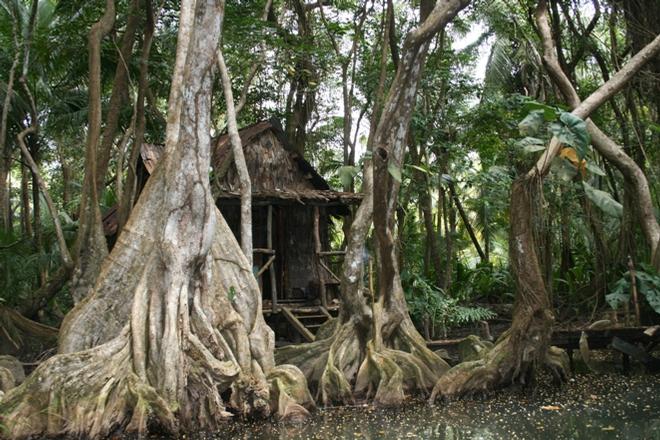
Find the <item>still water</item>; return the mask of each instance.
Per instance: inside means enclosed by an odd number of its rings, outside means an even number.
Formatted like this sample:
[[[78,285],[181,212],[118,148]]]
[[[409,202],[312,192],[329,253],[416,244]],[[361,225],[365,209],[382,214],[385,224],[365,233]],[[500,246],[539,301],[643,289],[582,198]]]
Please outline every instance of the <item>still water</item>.
[[[228,424],[225,430],[212,434],[188,435],[192,439],[271,439],[276,440],[310,439],[444,439],[449,440],[480,439],[660,439],[660,376],[637,376],[630,378],[614,374],[606,376],[585,375],[573,377],[569,383],[561,389],[543,387],[533,393],[501,392],[482,400],[464,400],[430,406],[425,402],[411,402],[400,407],[389,409],[378,409],[370,407],[347,407],[314,411],[313,417],[301,424],[286,424],[273,421],[236,422]]]

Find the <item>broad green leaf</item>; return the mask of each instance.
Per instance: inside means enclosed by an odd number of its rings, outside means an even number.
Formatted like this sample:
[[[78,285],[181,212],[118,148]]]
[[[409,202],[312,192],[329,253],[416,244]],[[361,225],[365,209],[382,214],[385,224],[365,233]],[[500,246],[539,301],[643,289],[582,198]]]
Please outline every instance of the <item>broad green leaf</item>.
[[[388,171],[397,182],[401,183],[402,179],[401,169],[399,167],[394,161],[390,160],[388,163]]]
[[[638,289],[645,298],[649,304],[656,312],[660,314],[660,275],[656,274],[653,268],[647,268],[648,272],[639,269],[636,273],[636,277],[638,281]]]
[[[558,110],[555,108],[539,102],[535,101],[529,101],[523,105],[523,108],[528,111],[542,111],[545,121],[549,122],[555,120],[559,114]]]
[[[539,132],[541,127],[545,120],[544,114],[543,110],[533,110],[517,125],[521,134],[525,136],[531,136],[535,135]]]
[[[550,124],[549,129],[553,135],[557,137],[562,144],[569,145],[575,148],[579,158],[582,159],[587,155],[587,148],[591,141],[587,130],[586,123],[580,118],[568,112],[562,112],[560,118],[560,122]]]
[[[627,303],[630,299],[629,291],[630,285],[628,281],[629,274],[627,273],[615,283],[610,293],[605,296],[606,301],[612,308],[616,310],[623,304]]]
[[[598,207],[607,214],[614,217],[620,218],[623,212],[623,208],[621,204],[612,198],[610,194],[604,191],[595,188],[586,182],[583,182],[583,187],[588,198]]]
[[[544,150],[546,148],[543,140],[533,137],[526,137],[522,139],[515,142],[514,146],[521,149],[526,153],[532,153]]]
[[[593,163],[591,162],[587,162],[587,170],[596,175],[601,176],[606,176],[606,173],[599,167]]]

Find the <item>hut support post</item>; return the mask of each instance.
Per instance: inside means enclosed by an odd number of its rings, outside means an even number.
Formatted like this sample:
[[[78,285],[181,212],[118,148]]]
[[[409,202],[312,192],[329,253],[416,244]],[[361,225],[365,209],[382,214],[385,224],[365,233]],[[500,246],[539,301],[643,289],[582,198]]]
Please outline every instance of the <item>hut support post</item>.
[[[318,263],[317,268],[318,266],[320,295],[321,303],[324,308],[327,308],[326,288],[325,281],[325,275],[323,272],[322,251],[321,247],[320,230],[320,211],[318,206],[314,206],[314,234],[315,252],[317,259]]]
[[[273,313],[277,313],[277,295],[276,278],[274,261],[269,265],[269,270],[271,290],[272,304],[272,309]],[[273,211],[273,205],[269,203],[267,214],[267,247],[273,251],[272,227]]]

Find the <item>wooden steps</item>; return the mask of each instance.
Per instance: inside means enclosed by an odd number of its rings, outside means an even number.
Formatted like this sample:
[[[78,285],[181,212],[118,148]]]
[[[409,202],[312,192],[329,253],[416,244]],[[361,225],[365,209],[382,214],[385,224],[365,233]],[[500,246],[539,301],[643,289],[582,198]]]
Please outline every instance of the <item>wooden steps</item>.
[[[305,307],[296,308],[283,306],[281,309],[282,314],[297,332],[308,342],[313,342],[315,339],[315,334],[318,328],[331,318],[332,316],[326,308],[321,306]]]

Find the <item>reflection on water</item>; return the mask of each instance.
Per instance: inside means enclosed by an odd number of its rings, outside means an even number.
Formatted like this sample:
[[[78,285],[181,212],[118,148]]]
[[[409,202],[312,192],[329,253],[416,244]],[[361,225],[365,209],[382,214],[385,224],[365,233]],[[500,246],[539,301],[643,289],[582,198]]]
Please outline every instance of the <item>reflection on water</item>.
[[[643,376],[628,378],[618,375],[606,376],[577,376],[563,389],[543,389],[532,394],[500,392],[490,399],[480,400],[465,400],[431,406],[423,402],[411,402],[400,407],[388,409],[377,409],[369,407],[359,407],[328,409],[315,412],[312,418],[301,424],[285,424],[272,421],[230,422],[226,429],[217,433],[189,437],[201,439],[311,439],[441,439],[452,440],[475,439],[643,439],[660,440],[660,379],[656,376]]]

